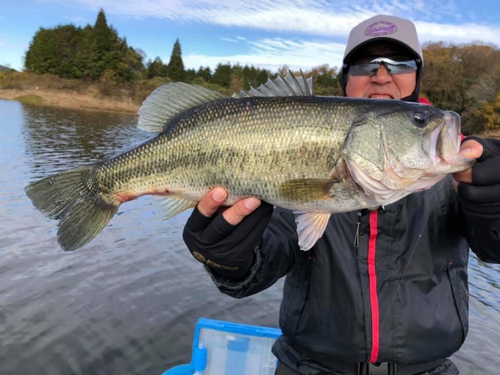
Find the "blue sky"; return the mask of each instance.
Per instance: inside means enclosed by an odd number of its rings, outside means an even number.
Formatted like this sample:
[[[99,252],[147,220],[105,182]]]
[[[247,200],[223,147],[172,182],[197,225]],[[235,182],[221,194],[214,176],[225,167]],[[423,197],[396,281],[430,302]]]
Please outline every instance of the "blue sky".
[[[100,7],[105,10],[109,24],[113,25],[132,47],[142,49],[151,60],[158,56],[167,63],[176,38],[180,39],[185,67],[197,69],[200,65],[214,67],[220,62],[227,62],[253,65],[275,70],[285,64],[295,69],[301,68],[305,69],[324,64],[340,66],[344,48],[350,29],[362,20],[377,14],[388,14],[408,18],[415,22],[422,43],[429,41],[444,41],[458,43],[477,41],[500,45],[500,0],[477,1],[453,0],[430,1],[418,0],[362,0],[311,1],[307,0],[101,0],[3,0],[0,9],[0,64],[7,64],[18,70],[22,68],[22,58],[34,34],[40,26],[47,27],[71,23],[80,26],[94,23]]]

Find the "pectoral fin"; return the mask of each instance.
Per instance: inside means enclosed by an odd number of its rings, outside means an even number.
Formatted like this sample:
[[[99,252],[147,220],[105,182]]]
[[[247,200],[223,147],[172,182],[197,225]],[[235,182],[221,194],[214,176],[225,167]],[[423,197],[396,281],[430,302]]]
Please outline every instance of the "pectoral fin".
[[[304,251],[311,249],[318,240],[323,235],[331,214],[327,213],[307,212],[294,212],[295,216],[295,221],[297,225],[297,230],[300,249]]]
[[[283,183],[279,188],[279,192],[282,197],[297,202],[308,202],[316,200],[320,200],[330,198],[330,187],[339,181],[335,179],[297,179],[295,180],[290,180]]]

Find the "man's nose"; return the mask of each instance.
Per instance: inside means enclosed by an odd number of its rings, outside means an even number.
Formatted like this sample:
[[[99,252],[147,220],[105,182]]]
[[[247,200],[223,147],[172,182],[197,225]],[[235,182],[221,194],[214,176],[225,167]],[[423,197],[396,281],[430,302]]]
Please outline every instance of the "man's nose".
[[[375,83],[382,84],[388,83],[392,81],[392,77],[386,67],[385,64],[381,64],[379,68],[376,73],[371,77],[371,81]]]

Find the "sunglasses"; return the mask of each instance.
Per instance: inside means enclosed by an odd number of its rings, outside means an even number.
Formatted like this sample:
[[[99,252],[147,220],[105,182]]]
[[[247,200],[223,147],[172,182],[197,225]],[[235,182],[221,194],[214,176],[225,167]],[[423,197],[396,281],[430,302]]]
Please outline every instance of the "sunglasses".
[[[365,58],[357,60],[354,64],[349,67],[348,73],[353,76],[368,76],[375,75],[383,63],[390,75],[407,74],[417,72],[419,60],[412,60],[402,56],[396,56],[394,57]]]

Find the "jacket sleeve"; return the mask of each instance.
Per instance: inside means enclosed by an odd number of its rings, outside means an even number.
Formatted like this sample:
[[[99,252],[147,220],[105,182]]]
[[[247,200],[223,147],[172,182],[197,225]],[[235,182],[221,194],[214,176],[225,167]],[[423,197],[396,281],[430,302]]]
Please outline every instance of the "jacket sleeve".
[[[472,169],[472,184],[460,183],[458,187],[458,194],[461,208],[465,217],[467,238],[472,251],[483,261],[493,263],[500,263],[500,149],[500,140],[486,139],[475,137],[468,137],[476,140],[483,145],[483,154]]]
[[[218,288],[221,292],[236,298],[241,298],[255,294],[270,287],[280,278],[289,273],[294,266],[299,249],[295,223],[293,215],[290,211],[275,207],[272,218],[267,227],[258,246],[256,247],[255,252],[254,262],[250,270],[244,279],[239,281],[228,280],[220,275],[212,268],[205,266],[205,268]]]

